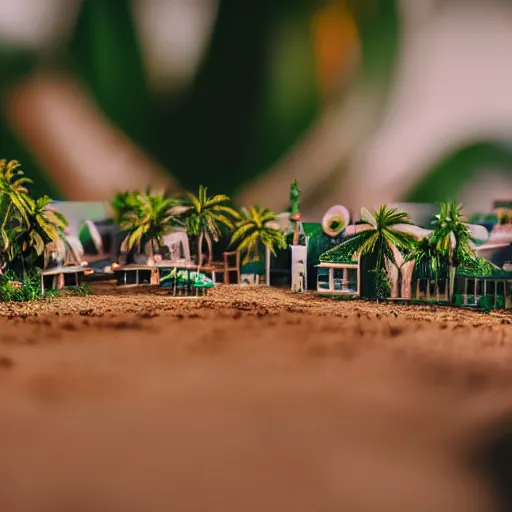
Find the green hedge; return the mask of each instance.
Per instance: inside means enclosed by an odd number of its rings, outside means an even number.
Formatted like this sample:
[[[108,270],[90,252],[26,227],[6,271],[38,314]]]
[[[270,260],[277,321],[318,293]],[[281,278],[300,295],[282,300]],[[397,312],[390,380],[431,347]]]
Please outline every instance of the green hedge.
[[[466,277],[476,277],[489,276],[494,275],[496,271],[501,270],[497,266],[487,260],[483,258],[477,258],[475,259],[468,259],[464,261],[458,266],[457,271],[457,276]]]
[[[354,253],[358,250],[360,246],[360,242],[358,237],[354,236],[349,238],[337,246],[331,249],[320,255],[320,262],[339,263],[352,263]]]
[[[457,306],[461,306],[464,304],[464,300],[462,294],[454,294],[453,297],[453,304]]]
[[[485,311],[489,311],[493,309],[494,305],[494,298],[491,296],[482,296],[478,301],[478,307],[483,310]]]
[[[505,298],[502,296],[498,296],[496,299],[495,304],[495,308],[498,309],[505,309]]]

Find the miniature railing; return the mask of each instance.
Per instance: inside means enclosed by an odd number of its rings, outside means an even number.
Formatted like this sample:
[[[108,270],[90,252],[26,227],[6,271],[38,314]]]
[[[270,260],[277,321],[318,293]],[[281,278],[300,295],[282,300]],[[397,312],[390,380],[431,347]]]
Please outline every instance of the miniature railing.
[[[207,295],[208,287],[203,286],[196,284],[192,279],[185,280],[178,277],[172,277],[167,280],[168,283],[169,295],[179,297],[202,296]]]

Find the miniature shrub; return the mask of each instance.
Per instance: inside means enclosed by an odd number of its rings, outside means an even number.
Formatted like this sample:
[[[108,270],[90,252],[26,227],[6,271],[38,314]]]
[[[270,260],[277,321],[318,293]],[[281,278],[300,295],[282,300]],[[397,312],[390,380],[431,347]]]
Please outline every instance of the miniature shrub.
[[[467,277],[478,276],[488,276],[493,275],[494,272],[499,269],[496,265],[483,258],[469,259],[469,258],[461,262],[461,263],[457,269],[457,276]]]
[[[377,300],[380,300],[388,298],[391,296],[391,286],[389,282],[388,276],[386,272],[383,268],[376,268],[369,271],[373,276],[375,287],[376,296]]]
[[[82,296],[86,296],[91,294],[91,290],[89,285],[87,284],[82,284],[78,286],[71,288],[70,291],[72,294]]]
[[[40,283],[40,277],[37,275],[29,275],[19,286],[15,284],[19,282],[14,273],[8,271],[6,274],[0,277],[0,301],[5,302],[25,302],[42,298]]]
[[[464,300],[462,294],[454,294],[453,297],[453,304],[457,306],[461,306],[464,304]]]
[[[493,309],[493,306],[494,298],[490,296],[484,296],[479,299],[478,303],[478,307],[481,309],[485,311],[489,311]]]
[[[497,309],[505,309],[505,298],[502,296],[498,296],[497,298],[496,296],[495,307]]]
[[[334,296],[329,296],[329,299],[335,301],[344,301],[361,300],[361,298],[359,296],[355,295],[336,295]]]
[[[54,289],[47,289],[46,291],[45,289],[44,298],[47,299],[51,299],[59,296],[59,291]]]

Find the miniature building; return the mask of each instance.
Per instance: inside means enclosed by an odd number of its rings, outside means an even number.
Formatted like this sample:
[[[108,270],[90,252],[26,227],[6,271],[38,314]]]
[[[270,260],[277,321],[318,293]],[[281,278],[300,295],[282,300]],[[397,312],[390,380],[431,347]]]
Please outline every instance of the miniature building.
[[[359,296],[360,294],[360,269],[359,262],[351,263],[335,263],[323,262],[316,266],[317,270],[317,292],[321,294]]]
[[[185,231],[174,231],[174,232],[163,237],[163,245],[169,248],[169,260],[173,262],[180,262],[186,264],[191,264],[192,262],[190,253],[189,240]]]
[[[458,305],[478,306],[483,297],[489,297],[490,301],[490,306],[501,309],[509,309],[512,305],[511,301],[512,295],[512,272],[501,272],[491,276],[476,276],[458,277],[455,282],[454,297],[456,303],[461,303]]]
[[[362,272],[361,257],[356,253],[357,245],[346,240],[345,242],[320,255],[320,264],[316,265],[317,271],[317,292],[321,294],[356,296],[364,296],[361,279]]]

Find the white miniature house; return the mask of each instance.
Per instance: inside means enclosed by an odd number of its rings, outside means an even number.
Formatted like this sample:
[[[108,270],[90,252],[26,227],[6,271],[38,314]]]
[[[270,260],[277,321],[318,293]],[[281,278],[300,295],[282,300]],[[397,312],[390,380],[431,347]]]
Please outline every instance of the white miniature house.
[[[323,262],[316,266],[317,270],[317,292],[320,294],[337,295],[360,296],[360,266],[358,262],[348,263],[337,263]]]

